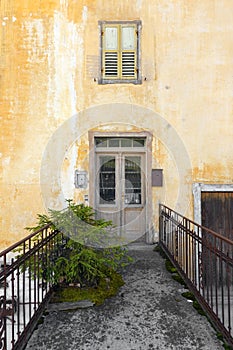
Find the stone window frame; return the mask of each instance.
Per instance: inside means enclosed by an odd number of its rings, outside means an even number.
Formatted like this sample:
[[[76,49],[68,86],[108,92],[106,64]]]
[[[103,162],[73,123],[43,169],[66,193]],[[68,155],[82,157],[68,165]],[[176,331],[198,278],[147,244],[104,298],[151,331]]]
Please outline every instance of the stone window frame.
[[[141,67],[141,33],[142,25],[141,20],[136,20],[132,21],[98,21],[99,31],[100,52],[99,67],[99,74],[98,83],[101,84],[142,84]],[[132,78],[132,79],[128,77],[124,78],[108,78],[104,76],[104,61],[103,56],[105,51],[104,48],[104,40],[103,36],[104,32],[104,29],[107,25],[112,26],[120,26],[120,27],[130,25],[136,27],[137,36],[136,43],[136,76]],[[121,66],[122,61],[120,59],[117,64],[117,67]]]

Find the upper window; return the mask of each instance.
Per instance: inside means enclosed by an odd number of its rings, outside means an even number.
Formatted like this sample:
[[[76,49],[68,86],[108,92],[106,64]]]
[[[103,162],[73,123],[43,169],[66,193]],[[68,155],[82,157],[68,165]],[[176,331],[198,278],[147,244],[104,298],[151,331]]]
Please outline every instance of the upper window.
[[[101,69],[99,83],[103,84],[114,83],[130,83],[139,84],[141,83],[140,60],[140,41],[141,23],[140,21],[124,22],[111,22],[99,21],[101,38]]]
[[[126,148],[124,147],[132,148],[136,148],[140,147],[141,148],[145,146],[146,138],[144,137],[95,137],[95,146],[98,148],[108,148],[115,147]]]

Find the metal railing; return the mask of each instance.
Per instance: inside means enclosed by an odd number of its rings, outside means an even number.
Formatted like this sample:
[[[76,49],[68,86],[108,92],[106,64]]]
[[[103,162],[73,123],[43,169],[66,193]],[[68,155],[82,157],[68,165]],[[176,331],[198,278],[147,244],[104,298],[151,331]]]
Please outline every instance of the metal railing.
[[[53,229],[48,225],[23,239],[7,249],[0,253],[0,261],[1,265],[0,274],[0,350],[16,350],[23,349],[32,332],[41,316],[50,297],[52,290],[52,286],[48,279],[49,267],[59,255],[62,248],[62,237],[61,233]]]
[[[230,345],[233,345],[233,332],[232,328],[233,322],[233,241],[207,228],[197,224],[167,207],[160,204],[160,246],[176,267],[189,288],[192,292],[215,326],[219,330]]]

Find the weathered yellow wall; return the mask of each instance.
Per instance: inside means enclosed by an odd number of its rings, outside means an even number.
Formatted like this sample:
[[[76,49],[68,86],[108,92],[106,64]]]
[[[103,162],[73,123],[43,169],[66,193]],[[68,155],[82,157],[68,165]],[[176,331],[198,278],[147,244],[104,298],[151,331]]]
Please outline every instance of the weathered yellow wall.
[[[113,103],[138,105],[151,111],[161,116],[176,131],[189,155],[192,166],[187,171],[183,182],[228,183],[233,183],[232,165],[233,155],[233,110],[233,88],[232,84],[233,70],[232,60],[233,52],[233,24],[232,20],[233,4],[232,0],[138,0],[134,2],[125,0],[110,0],[68,0],[0,0],[1,18],[0,46],[1,50],[0,67],[1,149],[1,228],[0,237],[1,247],[6,246],[25,235],[24,227],[34,224],[36,214],[45,210],[40,187],[40,167],[47,144],[59,127],[77,113],[92,107]],[[124,84],[116,85],[98,85],[99,36],[98,20],[136,20],[142,20],[142,32],[141,43],[143,84],[139,85]],[[173,206],[177,199],[178,170],[172,155],[172,148],[162,142],[150,117],[145,121],[145,115],[136,118],[132,115],[127,121],[133,128],[141,123],[154,135],[153,146],[153,165],[159,164],[164,170],[166,187],[159,189],[153,189],[153,205],[155,213],[160,199]],[[66,175],[73,178],[73,168],[68,164],[76,151],[71,149],[67,150],[67,158],[63,161],[62,182],[65,194],[71,194],[71,190],[66,182]],[[81,140],[77,140],[77,154],[82,157],[82,152],[88,153],[87,129]],[[192,217],[192,195],[191,190],[184,199],[187,203],[187,214]],[[85,113],[81,113],[80,125],[86,122]],[[59,195],[54,187],[54,203]],[[76,198],[81,200],[83,194],[75,192]],[[101,118],[95,121],[95,126],[104,122]],[[121,127],[121,131],[128,130],[126,124]],[[67,135],[72,131],[70,126],[66,129]],[[83,167],[88,167],[86,162]]]

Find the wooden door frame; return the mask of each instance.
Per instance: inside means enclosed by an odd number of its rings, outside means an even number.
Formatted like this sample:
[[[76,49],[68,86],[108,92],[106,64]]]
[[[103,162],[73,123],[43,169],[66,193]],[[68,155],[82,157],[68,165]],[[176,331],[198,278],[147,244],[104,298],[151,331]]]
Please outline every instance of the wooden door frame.
[[[201,193],[204,192],[233,192],[233,184],[210,184],[198,183],[194,183],[193,186],[194,206],[194,221],[199,224],[201,225],[202,224],[201,207]]]
[[[151,181],[152,159],[152,135],[149,131],[129,132],[106,132],[94,131],[90,130],[88,133],[89,141],[89,204],[95,209],[95,188],[96,190],[95,175],[96,170],[95,167],[95,137],[127,137],[131,138],[136,137],[146,137],[145,158],[145,177],[146,175],[145,183],[146,181],[145,187],[146,187],[145,191],[146,203],[145,203],[146,241],[149,241],[149,236],[150,230],[152,226],[152,190]]]

